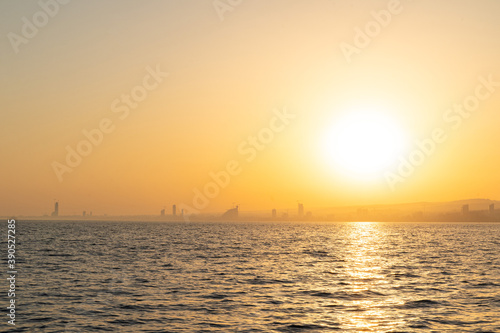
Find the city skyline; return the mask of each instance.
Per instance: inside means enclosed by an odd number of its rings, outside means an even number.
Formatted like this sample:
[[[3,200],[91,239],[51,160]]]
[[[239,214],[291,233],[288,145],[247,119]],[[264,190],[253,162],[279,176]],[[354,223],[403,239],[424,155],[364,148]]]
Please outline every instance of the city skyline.
[[[274,208],[270,211],[250,211],[240,210],[238,204],[224,211],[193,214],[185,214],[184,210],[177,214],[177,205],[173,204],[169,213],[164,207],[157,213],[149,213],[133,215],[109,215],[103,212],[94,215],[91,210],[88,215],[86,209],[79,215],[74,212],[65,212],[59,216],[59,201],[55,201],[54,210],[50,215],[20,216],[26,218],[40,219],[57,218],[63,220],[69,218],[80,220],[121,219],[142,221],[178,221],[189,222],[218,220],[245,221],[260,219],[272,221],[320,221],[343,222],[361,221],[382,222],[490,222],[495,221],[500,222],[500,201],[485,199],[471,199],[448,202],[425,202],[398,204],[371,205],[336,207],[314,207],[305,211],[303,203],[297,203],[296,214],[290,207]],[[9,216],[17,218],[19,216]]]

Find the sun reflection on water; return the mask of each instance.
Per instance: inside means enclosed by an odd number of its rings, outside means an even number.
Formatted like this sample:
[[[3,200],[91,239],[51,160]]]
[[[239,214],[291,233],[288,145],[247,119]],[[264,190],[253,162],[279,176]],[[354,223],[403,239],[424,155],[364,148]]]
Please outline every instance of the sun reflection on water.
[[[390,264],[385,254],[389,246],[385,231],[382,224],[375,222],[356,222],[347,224],[343,253],[345,262],[344,270],[345,278],[349,283],[344,289],[352,299],[347,305],[348,309],[340,319],[343,327],[360,331],[375,331],[382,328],[381,323],[388,323],[384,329],[388,329],[404,323],[404,319],[398,317],[394,310],[393,306],[402,302],[397,295],[393,293],[391,283],[387,278],[387,268]]]

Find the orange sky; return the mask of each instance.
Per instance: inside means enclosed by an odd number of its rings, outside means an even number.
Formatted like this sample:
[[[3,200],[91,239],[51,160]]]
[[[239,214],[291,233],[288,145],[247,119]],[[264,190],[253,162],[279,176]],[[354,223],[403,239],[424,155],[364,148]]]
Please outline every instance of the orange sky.
[[[295,207],[298,200],[310,207],[484,198],[500,199],[500,149],[500,85],[500,40],[499,1],[482,1],[480,5],[467,1],[331,1],[230,1],[73,1],[0,2],[1,51],[0,128],[1,143],[0,215],[49,215],[55,199],[59,200],[62,214],[80,214],[84,209],[99,214],[157,214],[163,206],[186,204],[202,212],[223,211],[238,202],[243,210]],[[429,139],[437,128],[447,138],[406,177],[400,177],[401,158],[408,160],[418,149],[415,142]],[[376,171],[372,164],[395,140],[399,144]],[[69,166],[66,147],[87,154]],[[216,183],[209,175],[229,168],[234,173]],[[349,169],[354,157],[370,174],[360,175]],[[196,206],[196,190],[208,191],[207,203]],[[357,113],[362,124],[342,122]],[[392,127],[399,135],[382,140]],[[347,157],[330,147],[339,146],[349,153]],[[388,174],[405,179],[391,184]],[[94,133],[93,144],[82,131]],[[346,136],[339,136],[341,123]]]

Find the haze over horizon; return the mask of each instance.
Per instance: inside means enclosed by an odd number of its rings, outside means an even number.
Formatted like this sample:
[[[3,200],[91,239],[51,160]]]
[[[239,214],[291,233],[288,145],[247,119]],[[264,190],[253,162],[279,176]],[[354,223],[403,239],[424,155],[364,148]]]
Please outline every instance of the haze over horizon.
[[[236,203],[250,211],[295,206],[298,200],[310,207],[449,201],[473,198],[500,199],[500,130],[500,20],[500,2],[492,0],[482,1],[480,6],[469,1],[330,1],[243,1],[222,12],[212,1],[83,1],[57,2],[57,10],[40,5],[55,1],[1,2],[1,108],[0,130],[2,170],[0,177],[0,216],[49,214],[55,199],[62,201],[67,212],[121,215],[157,214],[162,207],[187,205],[203,213],[224,211]],[[50,11],[46,24],[33,25],[34,18]]]

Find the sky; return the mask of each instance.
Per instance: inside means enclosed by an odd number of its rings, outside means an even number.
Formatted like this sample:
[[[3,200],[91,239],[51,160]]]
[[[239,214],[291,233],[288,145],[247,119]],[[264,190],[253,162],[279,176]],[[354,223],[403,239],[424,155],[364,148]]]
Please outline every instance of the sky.
[[[500,1],[410,1],[262,0],[70,1],[0,1],[0,160],[0,215],[49,215],[57,199],[62,215],[91,211],[95,214],[121,215],[158,214],[161,209],[175,204],[188,211],[205,213],[223,211],[236,205],[246,211],[293,207],[300,201],[308,208],[480,198],[500,199],[500,126],[500,20]]]

